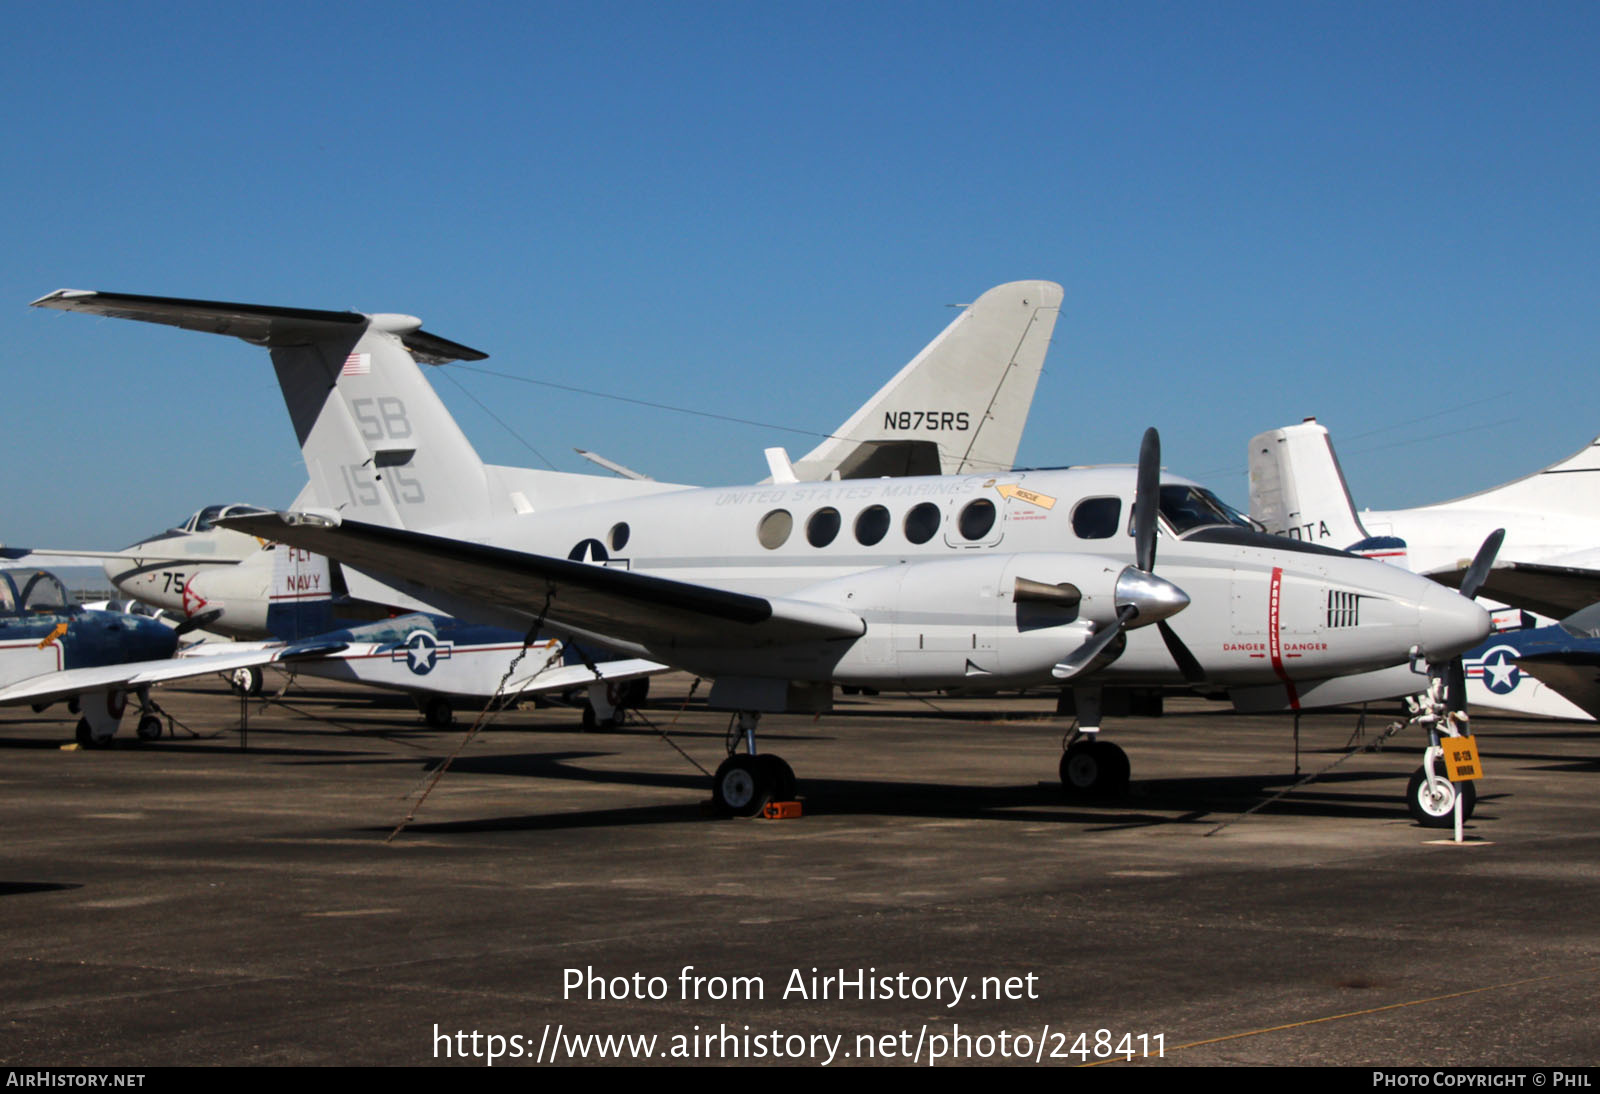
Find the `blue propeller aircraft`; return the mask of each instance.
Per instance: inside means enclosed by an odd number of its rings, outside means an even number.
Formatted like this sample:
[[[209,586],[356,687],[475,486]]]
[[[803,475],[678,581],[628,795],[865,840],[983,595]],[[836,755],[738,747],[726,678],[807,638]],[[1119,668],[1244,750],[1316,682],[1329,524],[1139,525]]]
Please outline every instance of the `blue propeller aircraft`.
[[[37,710],[64,699],[75,703],[80,717],[75,736],[85,747],[107,741],[117,730],[130,693],[137,696],[142,711],[138,727],[140,738],[158,737],[162,729],[158,708],[149,699],[148,686],[164,678],[179,639],[173,629],[154,619],[126,613],[90,610],[73,603],[59,578],[45,570],[0,570],[0,704],[32,703]]]

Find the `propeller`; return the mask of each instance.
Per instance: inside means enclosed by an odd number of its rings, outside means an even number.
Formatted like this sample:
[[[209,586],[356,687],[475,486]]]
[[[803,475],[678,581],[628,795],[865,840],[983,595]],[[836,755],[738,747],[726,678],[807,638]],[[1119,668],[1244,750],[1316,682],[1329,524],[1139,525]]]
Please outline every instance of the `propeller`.
[[[1459,588],[1460,594],[1468,599],[1474,599],[1486,580],[1505,537],[1505,528],[1494,530],[1484,541],[1467,570]]]
[[[1141,443],[1133,511],[1135,548],[1135,564],[1122,572],[1115,585],[1114,602],[1118,607],[1116,618],[1095,632],[1083,645],[1054,667],[1052,674],[1056,679],[1069,680],[1091,666],[1136,620],[1155,623],[1172,657],[1187,681],[1196,683],[1204,681],[1204,669],[1165,620],[1188,605],[1189,598],[1181,589],[1154,574],[1159,506],[1160,448],[1158,431],[1152,427],[1146,431]]]
[[[1462,579],[1459,589],[1461,595],[1469,600],[1474,599],[1486,580],[1505,537],[1505,529],[1501,528],[1489,534],[1480,547]],[[1465,711],[1467,704],[1465,671],[1462,657],[1458,654],[1444,667],[1447,708],[1453,711]]]
[[[175,635],[182,636],[195,630],[207,628],[223,615],[223,608],[215,608],[187,618],[180,622],[175,629]]]

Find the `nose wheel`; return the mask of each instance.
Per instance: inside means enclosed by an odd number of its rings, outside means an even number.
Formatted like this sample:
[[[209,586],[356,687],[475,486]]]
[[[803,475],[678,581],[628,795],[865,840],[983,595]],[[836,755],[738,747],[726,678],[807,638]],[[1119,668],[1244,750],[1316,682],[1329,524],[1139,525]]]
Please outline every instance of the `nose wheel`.
[[[1060,776],[1063,787],[1069,795],[1076,797],[1102,797],[1119,795],[1127,790],[1132,767],[1124,750],[1115,744],[1085,737],[1067,748],[1060,761]]]
[[[1411,817],[1422,827],[1449,828],[1454,827],[1454,813],[1457,795],[1461,798],[1463,820],[1470,819],[1475,806],[1476,790],[1473,781],[1454,783],[1440,775],[1430,779],[1426,767],[1419,767],[1413,774],[1408,784],[1406,800]]]

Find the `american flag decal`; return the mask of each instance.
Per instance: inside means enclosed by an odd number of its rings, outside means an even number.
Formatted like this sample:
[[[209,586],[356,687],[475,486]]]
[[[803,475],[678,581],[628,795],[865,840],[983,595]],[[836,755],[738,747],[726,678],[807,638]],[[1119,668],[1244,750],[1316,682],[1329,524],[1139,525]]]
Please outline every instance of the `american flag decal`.
[[[341,376],[369,375],[371,368],[370,353],[352,353],[346,358],[341,371]]]

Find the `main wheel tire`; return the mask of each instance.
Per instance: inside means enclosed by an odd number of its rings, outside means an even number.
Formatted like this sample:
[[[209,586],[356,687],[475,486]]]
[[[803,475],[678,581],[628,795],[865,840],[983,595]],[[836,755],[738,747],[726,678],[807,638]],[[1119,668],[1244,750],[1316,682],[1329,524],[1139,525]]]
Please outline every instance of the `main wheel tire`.
[[[621,689],[621,705],[627,708],[636,709],[644,705],[648,698],[650,687],[650,679],[646,677],[641,677],[626,682]]]
[[[612,714],[604,718],[598,718],[591,703],[585,701],[581,708],[581,724],[583,732],[607,732],[617,730],[623,723],[623,712],[621,708],[615,708]]]
[[[262,694],[264,683],[264,677],[263,670],[258,666],[247,666],[236,669],[231,675],[230,682],[232,688],[236,694],[251,697],[256,697]]]
[[[1088,740],[1080,740],[1065,751],[1058,767],[1064,789],[1070,794],[1077,796],[1104,796],[1118,794],[1126,789],[1132,768],[1124,750],[1112,743]]]
[[[86,718],[80,718],[75,727],[75,740],[81,748],[90,748],[97,747],[98,743],[95,739],[91,728]]]
[[[797,793],[797,781],[791,766],[779,756],[764,753],[756,756],[757,762],[767,770],[772,790],[770,800],[775,801],[793,801]]]
[[[1408,784],[1406,799],[1410,814],[1420,826],[1434,828],[1452,828],[1454,824],[1454,811],[1457,793],[1461,796],[1463,820],[1471,819],[1476,800],[1475,782],[1471,781],[1453,783],[1441,778],[1434,781],[1431,789],[1424,767],[1419,767],[1413,774]]]
[[[432,728],[446,730],[452,727],[454,723],[454,713],[452,705],[449,701],[441,697],[436,696],[428,698],[423,707],[422,712],[426,723]]]
[[[136,732],[139,739],[145,741],[150,741],[158,739],[162,736],[165,727],[160,717],[153,713],[147,713],[140,717],[136,728]]]
[[[755,816],[771,798],[776,769],[761,757],[738,754],[728,757],[719,767],[713,778],[713,802],[718,811],[735,816]]]

